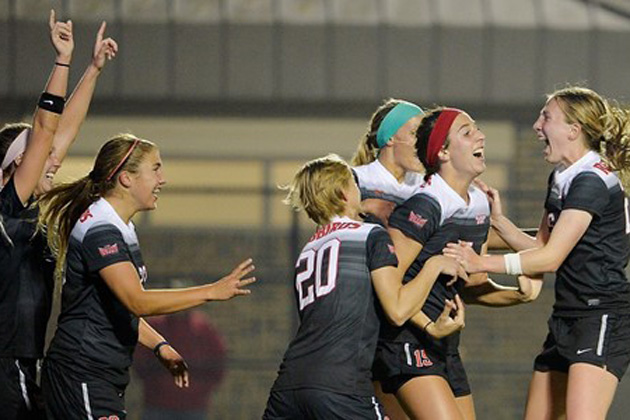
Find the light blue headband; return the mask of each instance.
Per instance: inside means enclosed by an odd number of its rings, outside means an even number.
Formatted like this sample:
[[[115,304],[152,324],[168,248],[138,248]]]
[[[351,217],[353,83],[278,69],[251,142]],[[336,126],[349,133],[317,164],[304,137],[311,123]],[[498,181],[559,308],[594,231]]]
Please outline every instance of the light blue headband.
[[[424,111],[417,105],[407,102],[401,102],[394,106],[391,110],[384,118],[377,132],[377,144],[379,149],[385,146],[385,145],[407,121],[416,116],[424,114]]]

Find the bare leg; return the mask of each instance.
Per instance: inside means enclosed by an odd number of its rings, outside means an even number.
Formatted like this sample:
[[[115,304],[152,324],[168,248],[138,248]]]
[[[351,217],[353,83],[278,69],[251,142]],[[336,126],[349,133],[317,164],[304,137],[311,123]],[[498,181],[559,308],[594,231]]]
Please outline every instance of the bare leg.
[[[567,374],[556,371],[543,372],[535,371],[532,377],[529,388],[524,420],[553,420],[566,418],[566,407],[565,402],[567,387]]]
[[[474,403],[472,394],[462,397],[456,398],[456,402],[463,419],[468,420],[475,420],[476,418]]]
[[[618,383],[618,379],[611,373],[603,368],[589,364],[583,363],[572,364],[569,370],[567,392],[567,417],[571,420],[576,420],[587,419],[592,420],[605,419],[613,399]]]
[[[383,406],[388,420],[408,420],[408,418],[404,411],[393,394],[387,394],[383,392],[379,381],[374,381],[373,383],[376,397]]]
[[[437,376],[424,376],[422,377],[416,377],[405,383],[398,391],[396,396],[402,407],[411,420],[464,420],[457,403],[448,384],[444,378]]]

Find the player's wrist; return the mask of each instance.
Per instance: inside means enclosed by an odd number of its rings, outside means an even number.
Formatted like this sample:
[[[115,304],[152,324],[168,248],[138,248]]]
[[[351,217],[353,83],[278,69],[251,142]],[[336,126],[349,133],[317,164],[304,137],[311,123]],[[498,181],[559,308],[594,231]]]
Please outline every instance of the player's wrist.
[[[167,340],[163,340],[155,345],[153,348],[153,352],[155,356],[159,358],[160,356],[160,350],[165,346],[170,346],[170,345]]]

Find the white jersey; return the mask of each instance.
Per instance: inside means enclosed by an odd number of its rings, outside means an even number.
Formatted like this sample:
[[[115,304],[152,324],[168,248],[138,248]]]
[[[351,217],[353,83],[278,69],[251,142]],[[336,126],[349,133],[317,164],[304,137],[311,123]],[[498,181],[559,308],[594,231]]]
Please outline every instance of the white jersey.
[[[373,198],[380,199],[392,202],[399,205],[412,196],[423,182],[423,178],[424,174],[416,172],[407,172],[402,182],[398,182],[394,175],[381,164],[379,160],[375,160],[374,162],[353,168],[361,194],[361,200]]]

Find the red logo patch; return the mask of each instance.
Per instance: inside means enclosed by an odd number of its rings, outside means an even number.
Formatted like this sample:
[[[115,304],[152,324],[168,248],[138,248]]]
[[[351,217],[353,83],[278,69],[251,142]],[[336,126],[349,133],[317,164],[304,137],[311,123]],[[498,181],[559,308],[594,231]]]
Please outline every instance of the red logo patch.
[[[427,220],[411,211],[408,220],[414,224],[421,228],[426,224]]]
[[[605,173],[607,175],[611,173],[611,170],[604,162],[600,161],[596,163],[593,166],[598,169]]]
[[[484,223],[486,219],[486,215],[482,214],[476,216],[476,223],[477,225],[482,224]]]
[[[111,245],[107,245],[103,247],[99,247],[98,250],[101,256],[104,257],[118,253],[118,244],[113,244]]]
[[[80,220],[80,224],[81,223],[85,222],[88,218],[93,217],[93,216],[89,210],[88,208],[80,217],[79,222]]]
[[[391,254],[395,254],[395,249],[393,245],[389,244],[387,244],[388,249]]]

